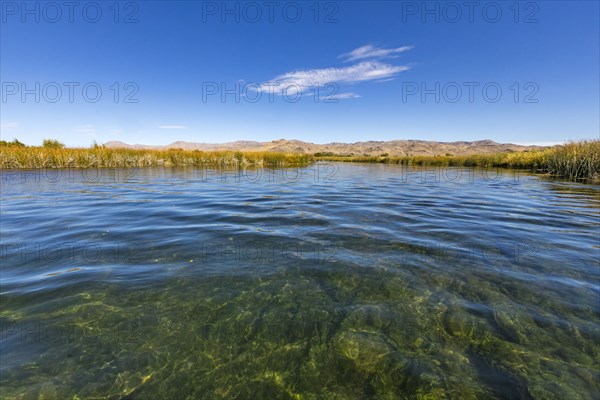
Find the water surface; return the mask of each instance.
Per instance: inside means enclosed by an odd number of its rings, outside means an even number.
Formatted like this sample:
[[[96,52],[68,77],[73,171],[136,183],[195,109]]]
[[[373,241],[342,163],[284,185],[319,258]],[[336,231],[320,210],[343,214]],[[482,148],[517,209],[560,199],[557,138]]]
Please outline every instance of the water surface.
[[[398,165],[321,164],[303,169],[235,171],[170,168],[115,170],[3,171],[1,177],[1,253],[0,370],[1,398],[110,398],[387,399],[551,398],[598,399],[600,375],[599,348],[600,187],[552,180],[510,171],[459,169],[408,170]]]

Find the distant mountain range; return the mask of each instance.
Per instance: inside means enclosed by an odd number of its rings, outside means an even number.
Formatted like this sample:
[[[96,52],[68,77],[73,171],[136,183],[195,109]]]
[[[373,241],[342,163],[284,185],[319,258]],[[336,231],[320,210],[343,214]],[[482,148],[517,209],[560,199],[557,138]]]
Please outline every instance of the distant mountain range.
[[[544,146],[526,146],[511,144],[498,143],[491,140],[446,142],[412,140],[372,141],[349,143],[337,143],[318,144],[296,140],[279,139],[269,142],[245,141],[238,141],[219,144],[198,143],[179,141],[163,146],[154,146],[135,144],[131,145],[118,141],[111,141],[104,144],[107,148],[154,149],[165,149],[178,148],[186,150],[214,151],[219,150],[254,151],[265,151],[295,153],[331,153],[345,155],[377,155],[386,154],[390,156],[412,156],[429,155],[429,156],[450,154],[455,155],[465,155],[504,152],[513,152],[540,149]]]

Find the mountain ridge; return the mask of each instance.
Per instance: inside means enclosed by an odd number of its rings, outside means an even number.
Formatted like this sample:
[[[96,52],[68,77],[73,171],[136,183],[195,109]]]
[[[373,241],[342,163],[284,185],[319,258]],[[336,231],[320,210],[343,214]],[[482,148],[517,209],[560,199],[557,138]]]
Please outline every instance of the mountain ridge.
[[[129,144],[119,141],[109,141],[103,145],[108,148],[151,149],[162,150],[177,148],[187,150],[214,151],[230,150],[237,151],[264,151],[294,153],[329,153],[345,155],[377,155],[386,154],[390,156],[430,156],[451,154],[456,155],[466,155],[490,153],[513,152],[542,149],[546,146],[528,146],[509,143],[498,143],[489,139],[473,141],[463,141],[445,142],[418,140],[363,141],[351,143],[334,142],[323,144],[318,144],[297,140],[279,139],[268,142],[248,141],[244,140],[222,143],[205,143],[178,141],[165,145],[159,146],[136,144]]]

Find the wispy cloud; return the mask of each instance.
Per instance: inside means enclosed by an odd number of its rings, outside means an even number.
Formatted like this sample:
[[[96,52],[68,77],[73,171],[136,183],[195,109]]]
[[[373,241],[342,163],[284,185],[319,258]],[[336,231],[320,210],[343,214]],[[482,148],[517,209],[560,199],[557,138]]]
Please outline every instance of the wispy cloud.
[[[410,69],[407,65],[393,65],[379,60],[385,58],[394,58],[400,53],[410,50],[414,46],[406,46],[394,48],[381,48],[369,44],[356,49],[349,53],[343,54],[338,57],[349,61],[363,60],[349,66],[297,70],[281,74],[269,80],[248,88],[258,91],[294,98],[299,94],[311,91],[313,95],[333,99],[349,99],[362,97],[354,92],[343,92],[337,94],[341,87],[369,81],[382,82],[394,79],[397,74]],[[321,92],[330,92],[329,96]],[[332,89],[336,93],[331,93]]]
[[[80,134],[90,137],[95,138],[96,136],[96,128],[92,125],[83,125],[74,128],[72,132]]]
[[[325,99],[328,100],[332,99],[336,100],[340,100],[356,98],[360,98],[361,96],[355,93],[351,92],[347,92],[343,93],[339,93],[328,96],[324,96]]]
[[[394,48],[387,48],[377,47],[371,44],[369,44],[358,48],[348,53],[342,54],[337,58],[345,59],[345,61],[354,61],[358,60],[371,59],[394,58],[398,56],[398,54],[408,51],[414,48],[414,46],[405,46]]]
[[[514,144],[525,146],[551,146],[560,145],[565,143],[565,141],[540,141],[536,142],[517,142]]]
[[[109,135],[113,136],[117,136],[121,134],[123,131],[124,130],[120,129],[109,128],[108,131]]]
[[[186,129],[189,127],[182,125],[162,125],[158,127],[161,129]]]
[[[310,89],[317,88],[326,88],[327,85],[346,85],[375,80],[388,79],[396,75],[401,72],[408,70],[409,66],[396,66],[376,61],[365,61],[354,65],[345,67],[337,67],[318,69],[301,70],[285,73],[259,85],[261,90],[275,93],[280,95],[285,94],[292,96],[299,92],[303,92]]]
[[[4,122],[0,123],[0,131],[6,132],[11,131],[17,130],[19,128],[20,124],[21,123],[15,122]]]

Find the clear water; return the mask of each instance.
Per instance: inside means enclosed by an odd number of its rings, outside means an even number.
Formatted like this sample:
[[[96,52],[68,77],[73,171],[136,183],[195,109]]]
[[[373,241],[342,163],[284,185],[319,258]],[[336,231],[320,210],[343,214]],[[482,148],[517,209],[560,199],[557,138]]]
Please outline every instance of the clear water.
[[[340,164],[301,169],[249,171],[241,177],[230,171],[167,168],[156,169],[84,171],[3,171],[1,178],[1,398],[117,398],[377,399],[598,398],[600,375],[599,350],[600,186],[553,181],[515,172],[460,169],[410,172],[401,166]]]

